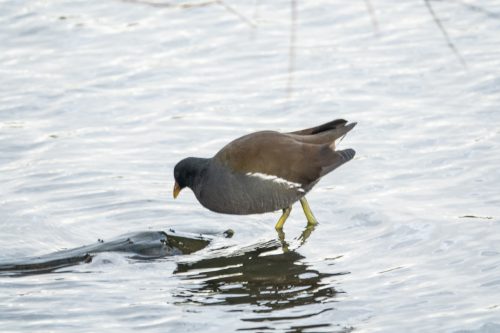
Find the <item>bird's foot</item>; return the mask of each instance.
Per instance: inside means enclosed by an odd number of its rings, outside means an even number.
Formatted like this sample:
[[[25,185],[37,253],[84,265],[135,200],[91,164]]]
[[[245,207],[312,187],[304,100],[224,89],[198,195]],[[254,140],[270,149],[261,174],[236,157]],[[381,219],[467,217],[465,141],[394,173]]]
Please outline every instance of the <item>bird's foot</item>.
[[[288,242],[286,242],[285,238],[285,234],[282,229],[277,229],[278,237],[282,247],[283,252],[285,253],[289,251],[289,246]]]

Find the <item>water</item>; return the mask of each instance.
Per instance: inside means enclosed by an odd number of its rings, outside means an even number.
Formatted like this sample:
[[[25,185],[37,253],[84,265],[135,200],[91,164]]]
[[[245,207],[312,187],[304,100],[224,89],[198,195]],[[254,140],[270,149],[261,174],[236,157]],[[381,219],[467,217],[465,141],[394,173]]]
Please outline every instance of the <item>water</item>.
[[[0,278],[0,326],[2,332],[90,332],[94,331],[191,332],[251,331],[262,332],[500,332],[500,40],[500,4],[496,1],[431,1],[432,9],[450,37],[448,42],[423,1],[373,1],[374,17],[370,17],[366,2],[296,2],[262,1],[212,3],[182,2],[98,1],[32,1],[2,1],[0,19],[0,261],[35,256],[110,239],[122,234],[173,228],[188,233],[219,234],[229,228],[236,230],[233,238],[216,237],[207,248],[192,254],[153,260],[133,260],[121,253],[100,253],[91,263],[68,267],[46,274]],[[280,213],[251,216],[226,216],[204,210],[187,190],[176,201],[172,200],[173,165],[185,156],[211,156],[229,140],[259,129],[295,130],[342,117],[359,124],[339,145],[356,149],[356,158],[322,180],[307,198],[320,224],[303,245],[298,239],[306,222],[298,204],[284,227],[290,251],[283,252],[273,227]]]

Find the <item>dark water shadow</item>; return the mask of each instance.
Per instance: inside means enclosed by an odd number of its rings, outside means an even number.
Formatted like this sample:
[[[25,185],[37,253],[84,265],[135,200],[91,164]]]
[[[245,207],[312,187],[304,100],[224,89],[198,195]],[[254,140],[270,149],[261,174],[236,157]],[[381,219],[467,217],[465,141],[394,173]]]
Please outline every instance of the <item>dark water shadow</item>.
[[[455,55],[461,64],[464,68],[467,68],[467,64],[465,60],[458,49],[452,41],[444,25],[433,8],[433,7],[430,0],[424,0],[425,5],[429,13],[436,25],[442,33],[443,37],[445,40],[448,47]]]
[[[97,243],[72,249],[64,250],[36,257],[29,257],[16,259],[8,262],[4,261],[0,261],[0,276],[20,276],[49,273],[61,268],[72,266],[84,263],[90,263],[96,254],[106,252],[117,252],[124,253],[128,258],[138,260],[148,260],[183,254],[189,254],[200,250],[207,246],[210,242],[211,238],[200,235],[180,234],[170,229],[170,232],[156,231],[149,231],[134,233],[123,235],[109,241],[98,240]]]
[[[218,306],[228,305],[228,312],[236,312],[243,311],[251,307],[251,311],[255,316],[240,319],[249,323],[267,323],[281,321],[292,321],[312,317],[328,311],[332,311],[336,295],[340,293],[330,284],[331,277],[349,274],[348,272],[327,273],[316,270],[304,261],[305,257],[295,250],[284,249],[281,240],[272,240],[229,252],[225,249],[219,253],[196,261],[179,262],[174,273],[184,280],[193,282],[184,284],[182,289],[174,293],[178,305]],[[332,327],[332,322],[318,322],[313,326],[322,327]],[[240,330],[257,330],[264,331],[271,328],[265,326],[249,328],[244,328]],[[279,310],[292,309],[294,314],[279,312]],[[298,332],[303,330],[290,330]]]

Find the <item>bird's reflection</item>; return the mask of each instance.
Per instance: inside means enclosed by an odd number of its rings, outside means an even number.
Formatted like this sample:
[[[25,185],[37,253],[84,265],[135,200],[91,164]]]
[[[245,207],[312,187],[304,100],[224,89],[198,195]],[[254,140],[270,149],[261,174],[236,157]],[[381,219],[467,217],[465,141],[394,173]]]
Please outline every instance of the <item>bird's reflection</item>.
[[[193,283],[184,284],[184,288],[176,293],[179,303],[184,304],[213,305],[256,305],[252,312],[261,314],[306,305],[325,303],[329,298],[334,298],[337,292],[329,283],[327,278],[347,273],[323,273],[311,268],[308,264],[303,261],[304,257],[295,250],[291,250],[284,246],[285,242],[283,237],[282,241],[276,240],[256,244],[236,251],[198,260],[194,262],[178,263],[177,268],[174,273],[187,280],[193,280]],[[320,306],[311,316],[325,311],[324,306]],[[270,320],[261,316],[250,321]]]
[[[305,244],[307,240],[315,229],[317,225],[311,225],[307,224],[300,236],[296,239],[300,242],[299,247]],[[290,247],[290,243],[286,241],[286,237],[284,231],[280,229],[275,231],[277,231],[278,238],[281,244],[283,251],[284,252],[288,252]]]

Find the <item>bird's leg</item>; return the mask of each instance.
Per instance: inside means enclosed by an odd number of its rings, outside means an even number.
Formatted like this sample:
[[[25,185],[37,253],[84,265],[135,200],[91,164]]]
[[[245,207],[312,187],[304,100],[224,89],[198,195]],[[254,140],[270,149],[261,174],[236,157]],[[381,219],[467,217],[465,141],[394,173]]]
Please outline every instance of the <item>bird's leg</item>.
[[[303,210],[308,222],[308,226],[312,225],[316,225],[318,223],[311,210],[305,197],[302,197],[300,200]]]
[[[282,230],[284,224],[290,214],[292,208],[291,206],[284,209],[283,208],[283,213],[282,215],[275,226],[275,229],[278,230]]]
[[[279,239],[282,245],[283,252],[287,252],[289,251],[288,244],[285,240],[285,235],[283,231],[283,226],[285,222],[290,214],[292,207],[293,206],[290,206],[285,209],[283,209],[283,211],[282,215],[275,226],[275,228],[278,234]]]

